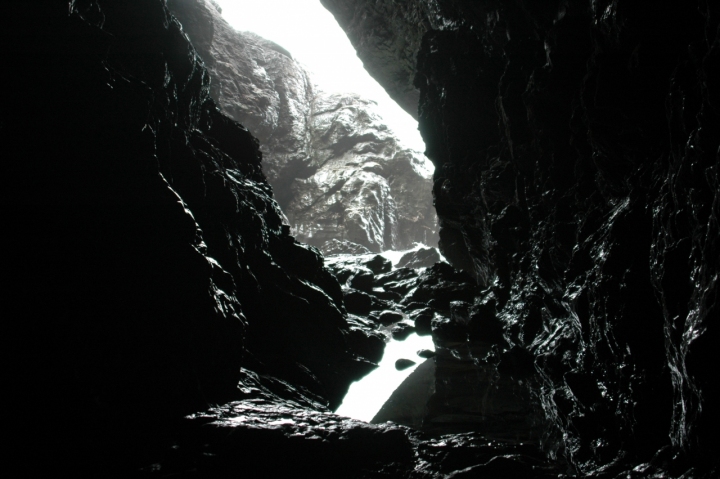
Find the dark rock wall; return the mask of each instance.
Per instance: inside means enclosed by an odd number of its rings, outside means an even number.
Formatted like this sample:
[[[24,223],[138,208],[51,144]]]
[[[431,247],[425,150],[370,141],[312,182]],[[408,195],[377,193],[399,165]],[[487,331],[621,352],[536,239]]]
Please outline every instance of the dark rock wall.
[[[356,306],[368,309],[348,325],[342,291],[315,250],[294,241],[261,171],[259,146],[246,129],[219,112],[211,98],[207,71],[162,0],[4,2],[2,44],[5,85],[0,96],[2,240],[2,313],[4,329],[7,469],[12,477],[47,477],[66,471],[76,477],[127,477],[142,464],[153,477],[229,477],[316,472],[325,477],[443,477],[717,477],[717,362],[718,194],[718,7],[715,3],[437,1],[425,6],[430,26],[418,27],[415,4],[405,15],[406,2],[376,2],[407,42],[420,45],[417,74],[421,127],[436,169],[434,196],[443,227],[442,251],[472,277],[440,264],[421,274],[367,262],[346,280],[373,293],[356,292]],[[390,322],[413,317],[418,331],[432,334],[438,346],[435,387],[424,422],[467,431],[434,438],[398,426],[361,424],[326,413],[341,398],[349,382],[368,370],[381,349],[367,318]],[[496,426],[508,412],[523,427],[544,426],[541,455],[535,442],[497,440],[508,430],[474,425],[489,411]],[[475,390],[493,400],[477,409]],[[400,312],[386,311],[392,301],[401,301]]]
[[[407,248],[417,241],[433,244],[437,241],[437,224],[431,197],[432,182],[430,172],[424,171],[422,154],[403,147],[377,114],[374,102],[351,93],[331,93],[322,90],[298,61],[283,48],[250,32],[238,32],[223,19],[211,2],[204,0],[172,0],[167,3],[206,62],[211,77],[210,94],[224,113],[247,127],[260,141],[263,154],[263,169],[298,240],[320,247],[329,239],[348,240],[362,245],[376,252]]]
[[[364,0],[353,2],[342,0],[320,0],[323,5],[334,15],[340,26],[344,29],[368,72],[384,87],[387,92],[404,110],[417,119],[418,111],[419,91],[414,82],[417,55],[423,35],[431,26],[431,20],[438,18],[434,13],[434,2],[405,2],[401,0],[391,0],[378,2]]]
[[[209,95],[209,78],[201,60],[162,0],[122,2],[88,0],[68,2],[17,2],[3,5],[3,16],[13,19],[2,32],[6,85],[1,96],[3,247],[2,315],[6,329],[9,408],[17,413],[9,420],[13,463],[23,465],[25,477],[37,477],[42,466],[60,470],[68,463],[78,475],[109,459],[118,465],[119,475],[163,441],[169,423],[182,415],[243,396],[251,389],[239,387],[251,374],[281,397],[321,410],[338,405],[350,382],[373,368],[348,345],[349,331],[339,285],[325,267],[316,249],[297,243],[282,224],[282,214],[261,171],[259,145],[246,129],[219,112]],[[363,331],[354,331],[352,344],[362,349]]]
[[[606,473],[650,458],[660,449],[659,462],[675,456],[672,475],[715,459],[718,391],[712,364],[717,362],[719,241],[719,131],[717,91],[720,87],[719,12],[717,2],[523,1],[352,2],[323,0],[350,36],[367,68],[389,89],[407,89],[406,76],[394,79],[386,56],[408,57],[403,49],[378,54],[378,44],[387,45],[388,23],[403,42],[414,45],[423,31],[414,84],[420,90],[419,117],[428,155],[436,165],[434,196],[441,227],[441,251],[453,264],[472,273],[487,292],[478,300],[493,306],[487,314],[502,320],[509,345],[531,354],[536,381],[531,388],[562,445],[558,452],[585,474],[607,466]]]

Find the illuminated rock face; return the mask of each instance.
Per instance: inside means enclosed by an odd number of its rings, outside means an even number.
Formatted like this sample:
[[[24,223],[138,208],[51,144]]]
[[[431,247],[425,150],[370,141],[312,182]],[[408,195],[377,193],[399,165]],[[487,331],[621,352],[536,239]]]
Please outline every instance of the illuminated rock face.
[[[329,240],[350,241],[364,246],[375,252],[408,248],[415,242],[437,243],[437,225],[432,201],[430,172],[424,172],[422,154],[402,147],[377,114],[374,102],[349,93],[337,94],[323,92],[301,65],[283,48],[250,32],[238,32],[228,25],[211,3],[204,0],[171,0],[168,5],[183,24],[184,29],[206,63],[211,77],[210,93],[223,112],[244,125],[259,139],[263,156],[263,169],[297,238],[320,248]]]
[[[717,362],[719,245],[718,210],[720,204],[718,91],[720,84],[719,6],[711,2],[692,1],[660,6],[652,1],[486,1],[442,0],[429,2],[321,0],[347,32],[369,71],[390,91],[409,90],[409,77],[419,91],[418,115],[429,158],[436,166],[433,191],[441,228],[440,250],[452,264],[473,274],[485,291],[473,303],[488,305],[484,314],[500,321],[506,346],[526,357],[534,372],[525,382],[553,428],[548,432],[558,438],[558,452],[585,475],[611,464],[617,473],[653,457],[675,474],[713,462],[718,422],[718,390],[711,364]],[[409,55],[403,45],[416,45],[417,64],[402,61]],[[402,38],[404,44],[388,42],[387,37]]]

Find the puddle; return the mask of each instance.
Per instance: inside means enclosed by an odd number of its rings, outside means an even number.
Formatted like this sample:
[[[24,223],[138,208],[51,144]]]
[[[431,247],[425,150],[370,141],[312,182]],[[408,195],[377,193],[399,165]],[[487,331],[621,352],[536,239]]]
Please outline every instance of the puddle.
[[[431,336],[425,336],[421,337],[416,334],[412,334],[404,341],[391,340],[386,346],[383,358],[378,368],[360,380],[352,384],[347,395],[336,413],[345,416],[365,421],[370,421],[396,389],[425,359],[418,357],[416,352],[422,349],[435,350]],[[400,358],[411,359],[417,363],[413,366],[402,371],[396,370],[395,363]]]

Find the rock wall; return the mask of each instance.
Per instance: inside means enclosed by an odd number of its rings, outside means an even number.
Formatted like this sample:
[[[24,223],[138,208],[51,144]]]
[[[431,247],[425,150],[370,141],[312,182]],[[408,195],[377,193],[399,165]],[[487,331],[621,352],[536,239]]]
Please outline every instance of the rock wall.
[[[5,339],[6,469],[11,477],[47,477],[65,472],[76,477],[318,477],[381,478],[717,477],[717,353],[718,231],[717,6],[705,2],[674,4],[626,3],[432,2],[443,14],[419,44],[420,122],[436,165],[435,197],[443,222],[445,255],[473,276],[440,263],[421,274],[373,260],[335,268],[346,287],[342,290],[315,250],[292,238],[261,170],[259,146],[248,131],[215,108],[205,67],[162,0],[39,2],[4,3],[3,60],[9,82],[0,94],[2,241],[2,313]],[[351,381],[370,369],[381,351],[373,321],[392,323],[400,318],[433,337],[439,349],[423,432],[391,424],[371,425],[330,414]],[[526,435],[508,437],[507,421]],[[395,3],[396,21],[403,20],[402,4]]]
[[[502,321],[503,340],[529,358],[534,372],[528,388],[553,426],[547,454],[563,457],[582,474],[613,475],[648,460],[671,476],[698,475],[715,460],[718,390],[711,363],[717,362],[718,309],[720,157],[717,91],[720,86],[720,12],[715,2],[585,1],[516,2],[448,0],[425,2],[321,0],[348,33],[364,63],[388,91],[407,90],[411,75],[420,94],[418,114],[428,156],[436,166],[433,192],[440,223],[440,250],[454,265],[471,273],[485,290],[474,303],[487,306],[484,315]],[[413,75],[407,73],[409,62],[401,61],[403,75],[396,75],[387,58],[406,59],[407,49],[385,39],[389,35],[403,39],[403,45],[419,45]],[[653,474],[647,464],[627,473],[633,478]],[[377,52],[381,45],[395,45],[388,51]]]
[[[437,227],[431,196],[432,184],[429,173],[424,171],[422,154],[402,147],[375,111],[374,103],[353,94],[327,93],[316,86],[307,71],[283,48],[252,33],[235,31],[221,16],[212,3],[205,0],[172,0],[168,3],[205,61],[212,79],[210,93],[224,112],[247,127],[260,141],[263,154],[263,169],[298,239],[318,247],[333,239],[350,241],[364,246],[375,252],[408,248],[415,242],[435,243]]]
[[[2,315],[6,323],[8,407],[18,413],[10,419],[11,465],[21,468],[16,477],[37,477],[66,468],[79,476],[125,475],[169,440],[171,426],[180,416],[231,400],[262,393],[321,411],[337,406],[351,382],[372,369],[376,344],[358,327],[348,326],[340,288],[316,249],[297,242],[282,223],[282,214],[262,173],[258,143],[246,129],[221,113],[210,97],[207,70],[162,0],[120,2],[91,0],[67,2],[17,2],[4,5],[3,13],[14,20],[3,32],[4,61],[14,83],[1,92],[0,127],[3,148],[1,201],[3,206]],[[95,468],[115,464],[115,470]]]

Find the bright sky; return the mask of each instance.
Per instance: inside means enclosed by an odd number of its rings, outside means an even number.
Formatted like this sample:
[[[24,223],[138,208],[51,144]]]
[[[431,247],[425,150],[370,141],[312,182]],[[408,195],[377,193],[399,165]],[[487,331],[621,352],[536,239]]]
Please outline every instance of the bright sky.
[[[417,122],[391,99],[384,90],[364,69],[347,37],[334,18],[321,4],[319,0],[216,0],[222,8],[224,18],[236,29],[242,31],[251,31],[286,48],[311,74],[316,84],[322,89],[329,92],[350,92],[359,94],[378,103],[378,113],[406,147],[424,152],[425,146],[417,129]]]

